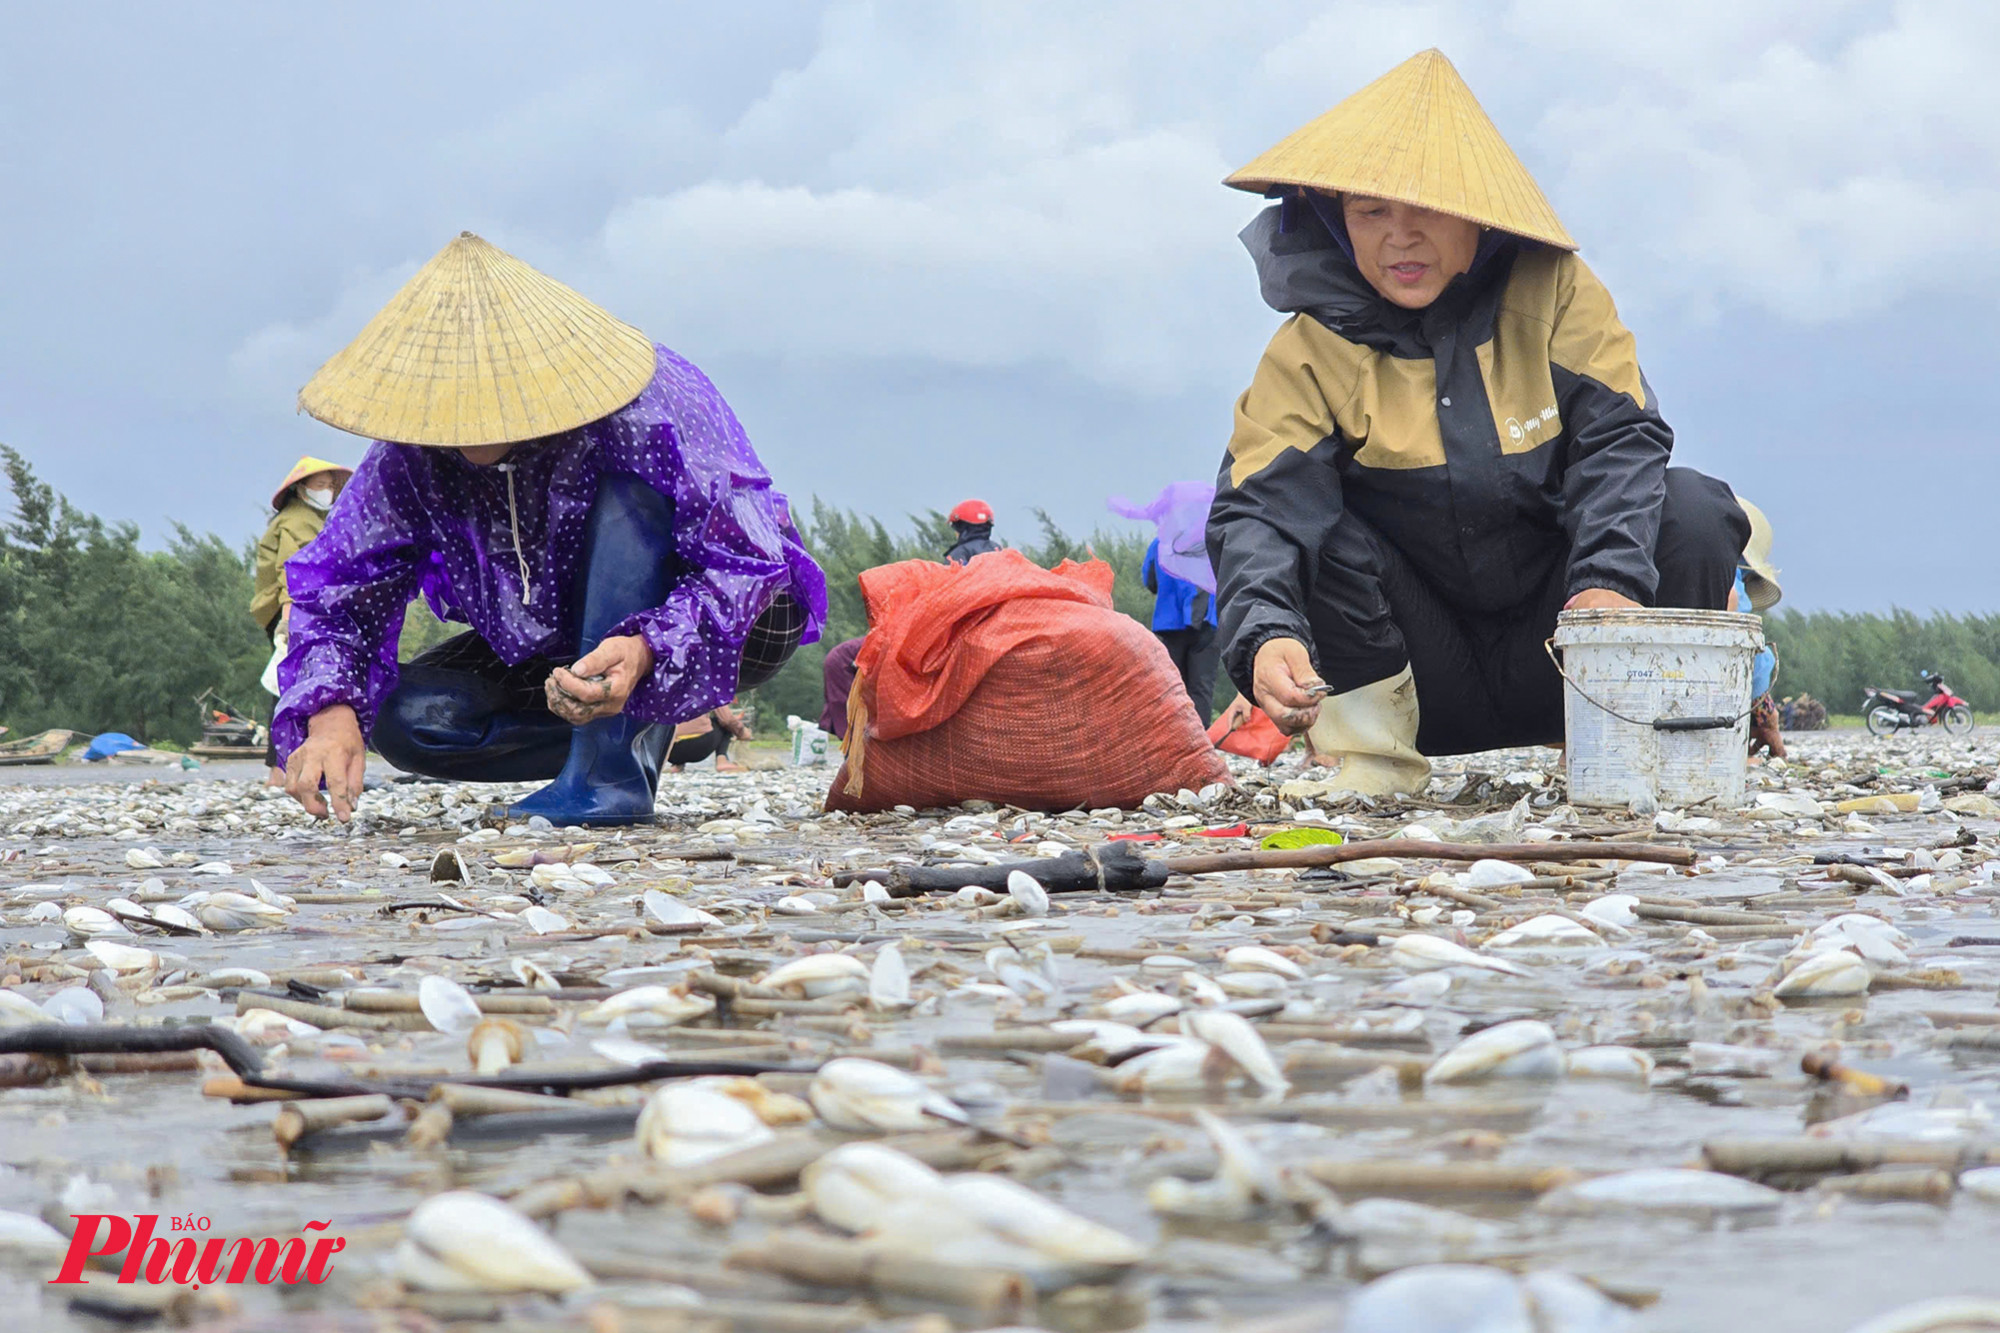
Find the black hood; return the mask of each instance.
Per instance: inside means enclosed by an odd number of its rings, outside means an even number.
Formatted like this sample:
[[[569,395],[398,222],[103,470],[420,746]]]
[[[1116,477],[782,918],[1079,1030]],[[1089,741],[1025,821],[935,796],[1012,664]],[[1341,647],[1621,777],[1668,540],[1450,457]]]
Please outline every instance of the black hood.
[[[1350,341],[1408,355],[1422,343],[1425,323],[1459,318],[1477,296],[1503,280],[1522,241],[1505,233],[1488,233],[1469,271],[1453,279],[1430,308],[1407,310],[1382,298],[1358,271],[1343,237],[1337,236],[1319,210],[1294,197],[1262,210],[1239,235],[1255,264],[1264,301],[1280,313],[1306,315]]]

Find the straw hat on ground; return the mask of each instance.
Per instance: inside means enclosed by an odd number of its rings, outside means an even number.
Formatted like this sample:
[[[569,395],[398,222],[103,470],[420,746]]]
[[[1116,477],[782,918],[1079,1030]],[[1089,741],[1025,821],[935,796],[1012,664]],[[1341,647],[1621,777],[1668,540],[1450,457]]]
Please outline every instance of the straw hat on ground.
[[[368,324],[357,339],[322,366],[299,394],[299,408],[329,425],[369,438],[407,444],[468,447],[519,442],[558,433],[593,422],[631,403],[656,373],[656,353],[651,340],[579,294],[466,231],[424,266]]]
[[[1773,537],[1772,527],[1761,509],[1738,495],[1737,502],[1750,521],[1751,535],[1744,551],[1741,564],[1745,588],[1753,611],[1761,613],[1780,602],[1782,593],[1779,583],[1779,570],[1771,564],[1770,553]]]
[[[288,491],[299,482],[319,472],[332,472],[340,475],[343,485],[352,475],[352,468],[313,456],[304,456],[297,461],[272,496],[271,507],[275,509],[281,507]]]
[[[1523,165],[1512,152],[1449,60],[1434,48],[1417,54],[1297,131],[1227,178],[1227,185],[1262,193],[1286,185],[1384,198],[1421,206],[1568,250],[1578,248]]]

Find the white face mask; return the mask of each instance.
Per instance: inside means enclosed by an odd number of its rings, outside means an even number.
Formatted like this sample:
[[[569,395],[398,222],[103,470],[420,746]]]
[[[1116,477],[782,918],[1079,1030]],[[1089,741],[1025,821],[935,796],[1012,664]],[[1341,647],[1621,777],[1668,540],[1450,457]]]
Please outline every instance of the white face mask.
[[[328,511],[335,497],[335,492],[330,488],[305,488],[300,491],[301,498],[312,508],[321,512]]]

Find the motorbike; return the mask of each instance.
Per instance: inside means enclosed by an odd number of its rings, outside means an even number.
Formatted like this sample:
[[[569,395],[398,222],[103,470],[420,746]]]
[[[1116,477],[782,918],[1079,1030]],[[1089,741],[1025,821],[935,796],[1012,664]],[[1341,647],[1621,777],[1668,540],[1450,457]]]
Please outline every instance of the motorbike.
[[[1974,714],[1966,701],[1952,693],[1942,676],[1932,670],[1919,673],[1931,692],[1927,702],[1922,692],[1892,690],[1868,686],[1862,709],[1867,729],[1872,735],[1881,736],[1902,729],[1941,724],[1949,735],[1958,736],[1971,732],[1975,724]]]

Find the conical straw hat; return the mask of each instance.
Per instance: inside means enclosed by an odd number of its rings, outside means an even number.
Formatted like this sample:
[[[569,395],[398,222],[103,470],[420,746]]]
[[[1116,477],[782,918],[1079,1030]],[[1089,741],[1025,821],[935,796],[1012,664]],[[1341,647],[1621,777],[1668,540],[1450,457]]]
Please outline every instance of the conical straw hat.
[[[1751,604],[1750,610],[1761,613],[1777,603],[1782,597],[1778,569],[1771,563],[1770,554],[1773,537],[1772,528],[1762,509],[1738,495],[1737,500],[1750,522],[1751,534],[1739,566],[1743,573],[1745,588]]]
[[[273,494],[270,506],[274,509],[279,507],[287,492],[298,482],[320,472],[333,472],[341,475],[343,482],[352,476],[352,469],[340,464],[314,456],[304,456],[297,461]]]
[[[655,348],[646,336],[580,295],[467,231],[427,263],[369,323],[355,340],[321,367],[299,394],[299,408],[331,426],[370,438],[409,444],[464,447],[517,442],[558,433],[604,417],[635,400],[656,372]]]
[[[1512,152],[1449,60],[1434,49],[1419,53],[1292,134],[1226,179],[1226,185],[1261,192],[1283,184],[1380,197],[1414,204],[1570,250],[1578,248],[1523,165]]]

